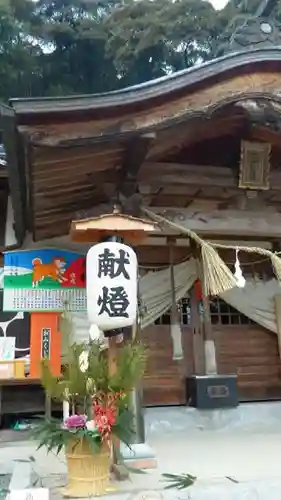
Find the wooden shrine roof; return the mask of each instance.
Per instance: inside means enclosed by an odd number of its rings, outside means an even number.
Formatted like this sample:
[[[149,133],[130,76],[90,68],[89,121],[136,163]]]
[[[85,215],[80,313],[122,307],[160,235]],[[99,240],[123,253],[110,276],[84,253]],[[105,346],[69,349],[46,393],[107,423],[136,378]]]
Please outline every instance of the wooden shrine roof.
[[[225,80],[232,77],[233,73],[238,74],[248,73],[249,67],[251,72],[256,71],[259,67],[269,65],[271,69],[275,68],[278,70],[281,58],[280,47],[253,49],[230,54],[154,80],[120,90],[105,93],[90,95],[79,95],[60,97],[34,98],[15,98],[10,100],[11,105],[20,119],[20,124],[39,123],[44,120],[43,116],[53,117],[58,120],[64,115],[75,115],[76,118],[91,115],[98,118],[108,118],[133,113],[134,115],[145,109],[160,105],[164,102],[172,101],[183,93],[196,91],[203,86],[208,88],[215,81]],[[166,121],[170,121],[174,116],[161,117]],[[122,132],[122,128],[115,128],[112,133]],[[130,130],[128,125],[123,131]],[[147,128],[145,122],[142,127]]]
[[[77,212],[82,212],[112,201],[119,192],[134,205],[139,195],[145,205],[163,207],[186,207],[197,198],[208,197],[223,205],[238,193],[237,182],[241,138],[272,143],[272,185],[276,191],[275,201],[281,205],[281,174],[278,170],[281,145],[281,72],[280,68],[281,52],[279,48],[265,48],[230,55],[170,76],[123,90],[99,95],[41,99],[12,99],[10,103],[13,115],[8,121],[10,135],[17,147],[17,156],[10,148],[7,152],[18,238],[22,239],[26,230],[32,231],[35,241],[68,233],[71,221],[77,217]]]

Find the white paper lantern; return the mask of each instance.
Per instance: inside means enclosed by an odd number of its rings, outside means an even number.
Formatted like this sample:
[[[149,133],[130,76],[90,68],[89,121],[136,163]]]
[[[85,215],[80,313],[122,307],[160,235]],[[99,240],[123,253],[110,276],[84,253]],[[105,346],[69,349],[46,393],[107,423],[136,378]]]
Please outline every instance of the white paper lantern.
[[[138,267],[136,254],[130,246],[115,242],[104,242],[91,247],[87,254],[86,265],[87,301],[88,316],[90,323],[95,324],[102,330],[106,331],[133,325],[136,320],[137,310],[137,277]]]

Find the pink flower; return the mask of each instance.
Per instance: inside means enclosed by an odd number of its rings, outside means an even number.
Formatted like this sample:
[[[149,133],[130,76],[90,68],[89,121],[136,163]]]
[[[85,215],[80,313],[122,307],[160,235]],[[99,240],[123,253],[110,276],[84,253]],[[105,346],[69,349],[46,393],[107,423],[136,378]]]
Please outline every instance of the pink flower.
[[[86,426],[86,417],[82,415],[72,415],[65,420],[64,425],[65,427],[69,429],[82,428]]]

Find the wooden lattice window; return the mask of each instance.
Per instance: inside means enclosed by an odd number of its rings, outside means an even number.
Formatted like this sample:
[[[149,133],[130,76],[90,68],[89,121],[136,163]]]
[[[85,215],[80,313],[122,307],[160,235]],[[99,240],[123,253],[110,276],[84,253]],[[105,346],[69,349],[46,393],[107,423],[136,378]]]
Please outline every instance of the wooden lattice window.
[[[254,323],[251,319],[244,315],[221,299],[215,298],[210,301],[210,308],[211,320],[212,324],[217,325],[223,325],[227,326],[236,325],[248,325]],[[185,296],[178,304],[178,309],[181,322],[182,325],[190,325],[191,321],[190,298]],[[155,325],[171,325],[171,309],[155,321]],[[202,306],[201,304],[200,316],[203,322],[203,313]]]
[[[187,296],[180,300],[177,305],[179,314],[180,322],[183,325],[190,325],[191,321],[190,306],[190,298]],[[155,321],[156,326],[157,325],[170,325],[171,323],[171,310],[169,310],[163,315]]]
[[[219,298],[215,298],[210,301],[210,308],[211,320],[212,324],[227,325],[246,325],[254,323],[251,319],[244,315],[221,299]]]

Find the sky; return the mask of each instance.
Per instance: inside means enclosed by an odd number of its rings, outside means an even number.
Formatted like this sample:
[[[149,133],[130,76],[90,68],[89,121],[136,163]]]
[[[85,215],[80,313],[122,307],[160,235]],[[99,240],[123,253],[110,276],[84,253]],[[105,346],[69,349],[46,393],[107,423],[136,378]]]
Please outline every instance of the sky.
[[[229,0],[209,0],[213,5],[215,9],[219,9],[217,10],[224,8],[228,1]]]

